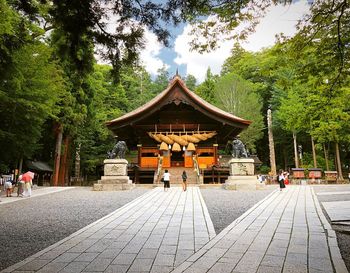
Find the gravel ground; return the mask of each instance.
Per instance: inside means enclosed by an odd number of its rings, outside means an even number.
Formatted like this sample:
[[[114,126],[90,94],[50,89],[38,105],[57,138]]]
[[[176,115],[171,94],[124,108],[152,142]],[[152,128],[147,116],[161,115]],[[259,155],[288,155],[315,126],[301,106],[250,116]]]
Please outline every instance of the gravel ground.
[[[95,192],[88,188],[82,187],[19,201],[0,205],[0,270],[1,270],[26,258],[62,239],[93,222],[112,212],[120,207],[145,193],[148,189],[138,188],[132,191],[112,192]]]
[[[217,234],[230,224],[241,215],[249,209],[258,202],[264,198],[274,190],[278,187],[275,185],[267,186],[267,190],[251,191],[233,191],[222,189],[217,188],[209,189],[201,189],[201,192],[206,204]]]
[[[350,272],[350,227],[348,226],[336,225],[332,225],[332,227],[336,232],[338,244],[341,254],[349,272]],[[348,194],[343,195],[342,193],[338,195],[318,195],[317,197],[321,205],[323,212],[330,224],[331,222],[325,210],[322,205],[322,202],[346,201],[350,201],[350,195]],[[350,185],[331,185],[325,186],[315,186],[313,187],[316,193],[337,191],[340,192],[346,191],[350,191]]]

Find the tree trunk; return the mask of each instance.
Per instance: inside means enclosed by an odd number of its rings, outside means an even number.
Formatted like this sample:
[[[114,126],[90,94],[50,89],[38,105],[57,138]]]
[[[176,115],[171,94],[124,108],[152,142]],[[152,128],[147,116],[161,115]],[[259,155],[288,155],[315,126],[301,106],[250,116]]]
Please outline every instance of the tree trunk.
[[[53,180],[53,185],[56,186],[58,185],[59,177],[60,166],[61,152],[62,143],[63,131],[62,125],[59,124],[57,130],[56,146],[55,151],[54,165]]]
[[[271,172],[272,175],[275,176],[277,174],[276,169],[275,152],[273,135],[272,126],[272,120],[271,109],[268,109],[267,114],[268,133],[269,141],[270,160]]]
[[[67,175],[68,168],[67,164],[68,160],[68,155],[70,142],[70,138],[69,136],[65,136],[64,139],[64,151],[62,155],[61,156],[61,161],[59,175],[59,183],[61,186],[65,186],[66,179]]]
[[[288,168],[288,161],[287,150],[284,144],[283,149],[283,156],[284,166],[284,170],[287,170]]]
[[[293,130],[293,135],[294,147],[294,151],[295,167],[298,168],[299,168],[299,160],[298,156],[297,143],[296,134]]]
[[[79,179],[80,177],[80,155],[81,143],[79,143],[76,149],[75,162],[75,175],[74,175],[76,179]]]
[[[340,180],[344,180],[343,177],[342,173],[341,160],[340,158],[339,145],[337,141],[335,144],[336,155],[336,159],[338,174],[338,179]]]
[[[323,144],[324,154],[326,166],[326,170],[329,171],[328,155],[328,154],[325,144]]]
[[[18,174],[19,176],[22,172],[23,164],[23,157],[22,155],[19,162],[18,170]]]
[[[317,168],[317,164],[316,153],[314,140],[312,136],[311,137],[312,148],[313,160],[314,164],[314,168]]]

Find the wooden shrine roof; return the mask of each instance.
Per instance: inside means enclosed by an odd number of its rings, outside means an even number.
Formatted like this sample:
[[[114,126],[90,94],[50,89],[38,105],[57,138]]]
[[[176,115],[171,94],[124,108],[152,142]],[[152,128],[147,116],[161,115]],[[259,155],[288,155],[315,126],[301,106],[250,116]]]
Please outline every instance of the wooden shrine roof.
[[[247,125],[251,124],[251,121],[243,119],[224,111],[213,105],[207,102],[193,92],[189,90],[179,76],[175,76],[173,80],[169,84],[167,88],[151,100],[142,106],[120,117],[107,122],[105,123],[109,127],[118,127],[123,125],[124,123],[132,121],[134,117],[152,112],[151,108],[152,109],[156,107],[159,108],[160,104],[164,104],[164,98],[169,96],[175,85],[178,84],[182,87],[183,92],[196,104],[200,106],[205,110],[233,122],[242,124]],[[177,98],[174,98],[175,104]],[[165,103],[169,103],[168,99]]]
[[[215,131],[218,125],[225,127],[222,133],[227,138],[229,133],[235,135],[244,129],[248,127],[251,122],[226,112],[207,102],[191,91],[187,87],[180,77],[176,75],[170,83],[167,88],[151,100],[142,106],[116,119],[106,122],[107,127],[117,135],[124,139],[129,138],[138,138],[144,134],[141,130],[145,131],[149,130],[156,125],[160,128],[165,126],[159,117],[160,113],[177,109],[176,118],[181,115],[178,127],[183,122],[190,127],[190,123],[194,128],[196,122],[200,124],[200,118],[208,123],[215,123],[216,128],[209,128]],[[169,118],[168,124],[176,125],[175,118]],[[192,109],[190,114],[182,110],[181,104],[183,108]],[[168,117],[173,112],[166,112]]]

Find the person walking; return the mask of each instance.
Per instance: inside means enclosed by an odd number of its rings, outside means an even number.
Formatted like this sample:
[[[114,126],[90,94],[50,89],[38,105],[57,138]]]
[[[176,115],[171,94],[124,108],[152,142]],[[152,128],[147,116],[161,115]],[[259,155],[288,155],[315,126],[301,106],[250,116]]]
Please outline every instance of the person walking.
[[[280,190],[281,192],[284,187],[285,189],[285,185],[284,180],[285,180],[284,171],[281,169],[280,168],[278,175],[278,182],[280,186]]]
[[[17,185],[17,197],[23,197],[24,185],[25,184],[23,180],[22,182],[22,176],[21,174],[18,178]]]
[[[164,191],[167,191],[170,187],[170,174],[167,169],[166,171],[165,169],[164,175],[163,173],[164,187]]]
[[[32,181],[34,177],[34,173],[32,172],[28,172],[22,175],[22,181],[24,181],[24,189],[23,196],[26,197],[30,197],[31,195],[31,193]]]
[[[12,195],[12,187],[13,189],[12,185],[12,181],[11,180],[7,180],[6,182],[5,180],[4,187],[5,192],[6,190],[6,195],[7,197],[11,197]]]
[[[182,174],[182,183],[183,191],[186,191],[187,189],[187,174],[185,170],[184,170]]]

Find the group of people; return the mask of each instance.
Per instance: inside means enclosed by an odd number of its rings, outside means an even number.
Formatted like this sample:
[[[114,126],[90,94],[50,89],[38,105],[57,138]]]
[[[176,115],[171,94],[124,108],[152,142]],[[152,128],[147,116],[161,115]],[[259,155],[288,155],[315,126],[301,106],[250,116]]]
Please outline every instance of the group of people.
[[[277,179],[280,187],[280,191],[282,191],[282,189],[286,187],[286,184],[289,184],[289,178],[288,180],[289,174],[288,172],[283,170],[284,169],[280,169],[278,173]],[[164,184],[164,191],[167,191],[170,187],[170,174],[168,170],[165,170],[164,175],[163,173],[162,181]],[[182,174],[182,183],[183,191],[186,191],[187,189],[187,174],[185,170],[184,170]],[[264,182],[266,178],[265,176],[259,174],[257,177],[260,183]]]
[[[168,170],[165,170],[165,171],[163,175],[162,180],[164,184],[164,191],[167,191],[170,187],[170,174]],[[186,191],[187,189],[187,174],[185,170],[184,170],[182,174],[182,183],[183,191]]]
[[[14,176],[5,178],[1,176],[0,180],[4,187],[4,191],[6,192],[6,197],[12,197],[12,195],[16,185],[17,185],[17,197],[31,197],[32,179],[22,179],[22,175],[19,175],[19,176],[16,183]],[[34,172],[33,175],[34,177]]]

